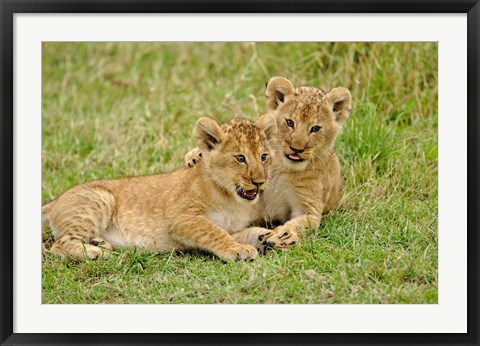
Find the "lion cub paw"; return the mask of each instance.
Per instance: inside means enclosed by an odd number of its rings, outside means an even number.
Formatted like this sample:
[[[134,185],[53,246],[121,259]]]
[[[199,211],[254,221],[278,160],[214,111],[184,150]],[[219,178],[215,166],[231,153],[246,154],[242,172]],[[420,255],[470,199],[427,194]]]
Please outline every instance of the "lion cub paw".
[[[109,251],[113,251],[113,249],[112,245],[102,238],[98,237],[91,239],[91,244],[105,250]]]
[[[239,232],[232,235],[237,242],[241,244],[247,244],[252,246],[256,248],[259,253],[265,254],[267,249],[267,245],[265,240],[275,231],[261,227],[251,227]]]
[[[255,248],[262,254],[266,254],[268,246],[269,247],[273,247],[269,244],[268,243],[268,239],[274,235],[275,231],[269,229],[258,227],[254,229],[257,231],[256,240]]]
[[[202,156],[202,154],[199,148],[195,148],[193,149],[185,155],[184,159],[184,163],[185,167],[192,167],[201,160]]]
[[[237,244],[239,245],[222,251],[218,251],[217,254],[219,257],[225,260],[252,260],[258,257],[258,251],[253,246],[249,245]]]
[[[93,245],[88,244],[84,244],[85,249],[84,250],[85,257],[92,259],[96,259],[103,256],[104,257],[108,256],[109,254],[108,252],[104,252],[100,247]]]
[[[82,244],[76,243],[67,245],[67,248],[66,248],[58,243],[54,243],[49,252],[62,256],[60,257],[72,257],[78,259],[86,259],[84,258],[92,259],[96,259],[102,257],[106,257],[110,255],[110,253],[97,246],[90,244]]]
[[[264,240],[265,244],[273,248],[277,249],[281,249],[285,250],[291,248],[294,244],[298,242],[298,233],[295,226],[282,225],[275,228],[273,232]]]

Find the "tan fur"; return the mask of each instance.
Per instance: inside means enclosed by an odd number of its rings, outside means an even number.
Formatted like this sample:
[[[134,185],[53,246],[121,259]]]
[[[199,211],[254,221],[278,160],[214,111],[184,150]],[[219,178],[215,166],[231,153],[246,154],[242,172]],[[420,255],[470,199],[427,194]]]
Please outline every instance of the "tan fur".
[[[95,258],[115,248],[135,246],[154,251],[181,249],[205,249],[226,260],[255,258],[262,239],[268,232],[262,229],[245,229],[251,223],[258,196],[265,187],[271,154],[268,141],[275,133],[275,120],[270,114],[253,123],[247,120],[233,120],[221,126],[211,119],[200,118],[193,132],[198,140],[198,146],[202,151],[202,162],[189,169],[181,169],[172,173],[92,182],[76,186],[62,194],[59,198],[43,206],[42,214],[52,227],[56,240],[50,251],[63,255],[68,254],[76,258],[90,257]],[[255,199],[247,200],[236,193],[242,189],[259,191]],[[234,155],[245,155],[246,163],[239,163]],[[268,154],[267,160],[261,161],[262,154]]]
[[[276,118],[278,131],[274,148],[274,158],[267,187],[262,195],[257,210],[257,224],[280,224],[265,240],[268,244],[278,248],[287,248],[298,242],[298,233],[305,229],[318,227],[322,215],[332,209],[340,199],[343,186],[339,160],[335,152],[334,145],[338,132],[350,114],[351,98],[349,91],[345,88],[336,88],[328,93],[313,87],[303,87],[295,88],[289,80],[281,77],[274,77],[269,81],[266,91],[267,103],[270,113]],[[200,150],[194,149],[185,156],[185,164],[191,166],[200,160]],[[297,163],[286,157],[293,154],[303,161]],[[321,126],[320,131],[311,133],[313,126]],[[294,122],[293,128],[287,125],[287,119]]]

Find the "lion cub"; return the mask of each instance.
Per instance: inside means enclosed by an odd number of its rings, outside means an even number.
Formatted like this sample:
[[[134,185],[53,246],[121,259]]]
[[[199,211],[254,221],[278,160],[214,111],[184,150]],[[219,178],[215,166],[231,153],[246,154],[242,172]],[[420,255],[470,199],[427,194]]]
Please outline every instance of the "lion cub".
[[[283,240],[282,246],[290,247],[297,242],[301,231],[318,228],[323,213],[327,213],[336,206],[342,195],[343,181],[339,159],[335,151],[335,141],[341,128],[350,115],[351,109],[351,96],[349,90],[343,87],[337,87],[328,92],[312,87],[294,87],[290,81],[282,77],[273,77],[268,83],[265,94],[269,111],[276,119],[278,129],[275,148],[276,160],[272,163],[270,184],[276,188],[268,189],[262,197],[260,205],[262,212],[259,217],[269,222],[280,223],[274,234],[267,239],[267,243],[277,244]]]
[[[267,85],[265,94],[269,113],[275,117],[277,124],[277,132],[269,183],[260,199],[256,220],[256,224],[280,224],[273,232],[264,237],[264,242],[276,248],[287,248],[298,242],[298,233],[305,229],[318,227],[323,214],[331,210],[340,201],[343,182],[339,160],[334,147],[336,138],[341,128],[350,115],[351,97],[349,90],[340,86],[327,93],[314,87],[295,87],[288,79],[281,77],[272,77]],[[196,148],[185,155],[185,164],[191,166],[200,159],[201,150]]]
[[[77,258],[96,258],[102,255],[104,250],[129,246],[135,246],[155,251],[178,249],[204,249],[225,260],[252,259],[257,256],[258,237],[262,237],[262,231],[245,229],[251,223],[259,194],[266,187],[267,171],[271,161],[268,140],[275,134],[276,126],[274,118],[269,115],[260,118],[256,123],[243,119],[233,120],[221,126],[209,118],[200,118],[193,131],[202,154],[202,161],[190,169],[183,168],[171,173],[91,182],[76,186],[42,207],[42,218],[50,223],[56,240],[50,251],[63,255],[67,254]]]

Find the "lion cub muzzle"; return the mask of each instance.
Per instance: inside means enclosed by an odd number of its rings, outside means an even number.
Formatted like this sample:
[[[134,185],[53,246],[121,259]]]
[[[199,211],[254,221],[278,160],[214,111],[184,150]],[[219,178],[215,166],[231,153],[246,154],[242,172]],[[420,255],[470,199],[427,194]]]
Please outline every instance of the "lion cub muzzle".
[[[244,199],[252,201],[253,200],[257,197],[258,193],[258,189],[257,188],[253,189],[245,189],[240,186],[241,185],[236,185],[236,189],[237,195]]]
[[[251,183],[253,186],[253,188],[250,184],[248,187],[243,187],[238,184],[236,186],[236,191],[238,195],[242,198],[250,201],[255,200],[255,199],[261,190],[263,190],[266,183],[266,179],[262,179],[264,180],[252,180]]]
[[[242,198],[248,200],[255,200],[260,191],[264,189],[266,185],[267,179],[265,171],[263,167],[259,166],[258,172],[257,174],[253,174],[249,178],[243,177],[243,184],[236,184],[236,190],[237,194]]]
[[[284,154],[287,159],[295,163],[295,162],[298,163],[303,162],[309,159],[310,157],[311,150],[309,150],[304,144],[303,146],[299,145],[294,146],[292,143],[285,142],[284,147]]]

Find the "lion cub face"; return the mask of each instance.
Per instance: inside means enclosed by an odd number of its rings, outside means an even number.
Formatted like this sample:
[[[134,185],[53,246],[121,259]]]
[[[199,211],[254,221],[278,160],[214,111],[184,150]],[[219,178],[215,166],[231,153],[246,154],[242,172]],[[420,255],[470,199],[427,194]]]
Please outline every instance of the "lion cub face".
[[[271,153],[268,141],[276,134],[276,122],[272,115],[266,114],[255,122],[244,119],[234,119],[220,127],[213,119],[205,118],[200,118],[197,123],[194,132],[198,142],[197,144],[202,153],[202,160],[209,175],[223,190],[243,202],[254,203],[258,200],[257,196],[265,188],[268,175],[268,171],[271,161]]]
[[[278,144],[281,148],[285,165],[291,169],[304,170],[309,161],[320,155],[324,150],[333,148],[339,130],[350,114],[351,98],[349,91],[345,88],[335,88],[328,93],[313,87],[304,87],[294,88],[290,81],[281,77],[273,77],[269,82],[266,89],[266,94],[269,110],[272,111],[277,121],[278,133]]]

